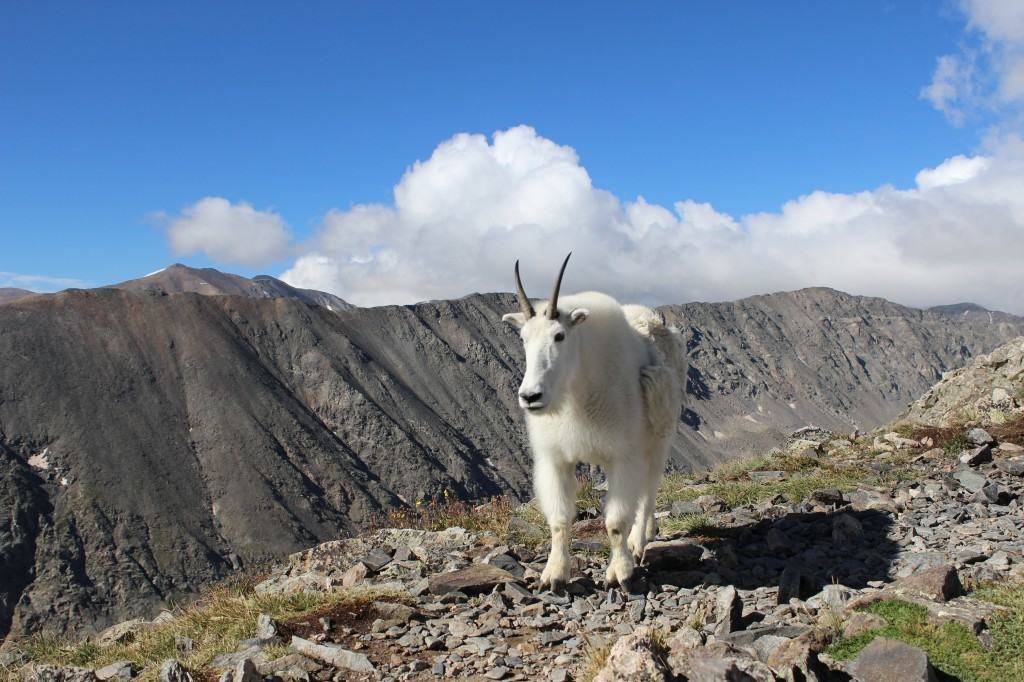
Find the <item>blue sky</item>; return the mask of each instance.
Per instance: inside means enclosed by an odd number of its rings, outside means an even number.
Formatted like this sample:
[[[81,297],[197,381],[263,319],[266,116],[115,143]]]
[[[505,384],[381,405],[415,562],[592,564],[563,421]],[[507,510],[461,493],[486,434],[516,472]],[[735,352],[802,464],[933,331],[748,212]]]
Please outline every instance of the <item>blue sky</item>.
[[[573,150],[595,189],[611,192],[624,206],[639,196],[660,207],[691,199],[742,222],[743,215],[780,211],[784,203],[813,192],[854,193],[890,185],[913,188],[917,173],[956,155],[977,155],[1002,113],[980,106],[957,127],[920,93],[933,79],[938,58],[987,39],[963,8],[951,3],[908,1],[829,3],[514,3],[500,8],[492,3],[2,3],[0,20],[0,272],[74,279],[96,285],[134,277],[176,260],[249,274],[295,272],[296,259],[311,254],[357,262],[389,249],[384,235],[363,256],[319,244],[331,235],[324,216],[370,202],[391,206],[395,186],[412,163],[429,159],[439,145],[461,132],[489,135],[525,124],[540,138]],[[211,249],[174,252],[167,225],[202,197],[219,197],[275,216],[287,229],[289,246],[253,259],[210,258]],[[410,285],[394,292],[397,299],[459,292]],[[351,278],[325,278],[323,288],[353,288]],[[717,294],[680,283],[677,296]],[[639,295],[672,296],[645,285]],[[490,284],[474,274],[466,284]]]

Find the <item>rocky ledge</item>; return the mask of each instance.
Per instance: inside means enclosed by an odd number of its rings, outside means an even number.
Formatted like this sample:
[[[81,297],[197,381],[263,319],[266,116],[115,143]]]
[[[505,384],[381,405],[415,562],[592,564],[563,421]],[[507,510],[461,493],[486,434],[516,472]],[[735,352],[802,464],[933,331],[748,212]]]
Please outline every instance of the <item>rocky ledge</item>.
[[[1024,449],[975,427],[959,435],[962,451],[940,450],[929,435],[917,440],[890,432],[863,440],[873,461],[900,460],[903,472],[887,486],[814,490],[798,503],[778,498],[731,508],[709,494],[658,512],[662,520],[697,513],[703,521],[687,535],[662,536],[648,547],[630,591],[606,590],[601,583],[606,557],[600,519],[581,519],[574,530],[575,577],[564,594],[534,591],[546,557],[544,544],[525,545],[488,531],[385,529],[363,537],[329,542],[294,555],[255,586],[256,595],[329,594],[341,590],[368,590],[377,597],[321,609],[306,617],[280,622],[261,615],[255,632],[237,651],[216,656],[200,671],[188,671],[173,658],[151,674],[167,682],[219,677],[222,682],[252,682],[256,680],[427,680],[441,677],[484,680],[933,680],[937,674],[923,650],[881,636],[851,660],[841,661],[825,653],[830,642],[883,629],[887,621],[864,607],[893,598],[922,609],[931,624],[959,623],[984,647],[993,646],[988,627],[1001,608],[966,595],[970,587],[1024,577]],[[858,457],[850,439],[807,428],[792,437],[787,447],[804,459]],[[129,660],[96,670],[28,665],[26,677],[36,680],[130,679],[137,672]],[[782,479],[792,474],[782,471],[749,470],[750,481]],[[101,636],[115,639],[148,623],[136,622]]]

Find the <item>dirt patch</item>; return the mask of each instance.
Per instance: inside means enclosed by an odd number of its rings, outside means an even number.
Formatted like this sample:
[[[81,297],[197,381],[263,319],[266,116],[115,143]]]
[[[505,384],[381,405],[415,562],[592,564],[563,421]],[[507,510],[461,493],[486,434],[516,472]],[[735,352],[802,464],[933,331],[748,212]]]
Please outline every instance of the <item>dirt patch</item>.
[[[386,617],[373,604],[373,602],[406,603],[399,597],[383,596],[375,599],[353,600],[325,606],[299,618],[279,624],[279,631],[286,642],[293,635],[308,639],[321,635],[326,635],[325,641],[340,642],[339,638],[370,633],[373,621]],[[325,628],[320,619],[329,619],[329,627]]]
[[[402,603],[408,604],[407,600],[392,596],[385,596],[372,599],[352,601],[326,606],[296,619],[279,623],[277,629],[285,642],[296,636],[319,643],[333,643],[364,654],[375,665],[393,665],[421,660],[431,665],[437,652],[423,651],[413,654],[392,639],[385,639],[382,635],[372,633],[372,623],[378,619],[386,619],[387,615],[374,606],[374,602]],[[422,679],[432,679],[428,666]],[[321,619],[329,620],[326,629]],[[368,634],[373,639],[363,640]]]
[[[988,428],[989,433],[1000,442],[1009,442],[1018,445],[1024,446],[1024,414],[1012,420],[1000,425],[994,425]]]

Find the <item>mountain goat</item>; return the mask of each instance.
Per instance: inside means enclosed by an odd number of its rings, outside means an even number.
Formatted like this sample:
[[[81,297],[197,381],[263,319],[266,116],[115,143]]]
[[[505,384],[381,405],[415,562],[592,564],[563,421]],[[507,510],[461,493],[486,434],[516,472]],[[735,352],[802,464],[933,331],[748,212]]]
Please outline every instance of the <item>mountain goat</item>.
[[[526,369],[517,397],[523,409],[534,462],[534,489],[551,531],[552,547],[541,579],[541,586],[560,591],[570,578],[570,528],[575,519],[576,462],[586,462],[602,466],[608,478],[605,519],[611,552],[606,578],[608,586],[625,585],[634,573],[635,563],[655,534],[655,497],[681,409],[687,368],[676,329],[666,326],[661,315],[643,305],[622,305],[605,294],[594,292],[558,297],[568,255],[561,267],[550,301],[539,303],[537,315],[524,290],[516,261],[515,276],[520,311],[503,315],[503,320],[518,329],[525,348]]]

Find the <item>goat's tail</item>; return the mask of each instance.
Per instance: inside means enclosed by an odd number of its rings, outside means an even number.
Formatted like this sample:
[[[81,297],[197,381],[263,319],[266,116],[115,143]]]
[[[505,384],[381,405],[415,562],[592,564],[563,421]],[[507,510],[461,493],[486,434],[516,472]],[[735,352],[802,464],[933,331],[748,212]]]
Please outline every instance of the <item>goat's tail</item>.
[[[685,394],[689,364],[681,334],[678,328],[667,324],[661,313],[645,306],[634,304],[623,305],[623,311],[630,326],[638,333],[649,340],[655,355],[653,364],[665,366],[673,370],[678,380],[680,393]]]

